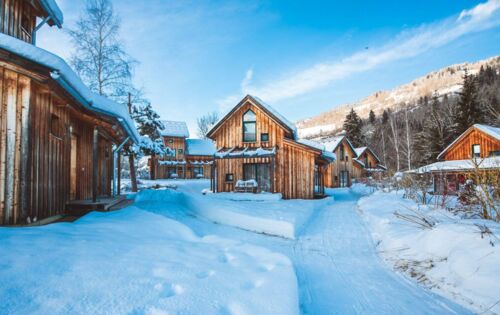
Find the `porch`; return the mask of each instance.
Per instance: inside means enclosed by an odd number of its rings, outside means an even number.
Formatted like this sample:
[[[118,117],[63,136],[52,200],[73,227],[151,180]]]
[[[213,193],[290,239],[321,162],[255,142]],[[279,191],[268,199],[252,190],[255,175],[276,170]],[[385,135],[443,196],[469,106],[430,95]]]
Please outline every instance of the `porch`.
[[[120,196],[113,197],[105,196],[98,198],[95,201],[91,199],[69,201],[66,205],[66,213],[71,216],[82,216],[92,211],[99,211],[104,212],[122,209],[129,205],[133,202],[131,199],[127,199],[126,196],[118,195]]]

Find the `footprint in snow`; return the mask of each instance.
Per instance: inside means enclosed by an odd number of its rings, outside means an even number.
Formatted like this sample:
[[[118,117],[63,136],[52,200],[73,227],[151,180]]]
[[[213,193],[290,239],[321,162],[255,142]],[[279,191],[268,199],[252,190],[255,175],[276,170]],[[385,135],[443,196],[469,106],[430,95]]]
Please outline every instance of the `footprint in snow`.
[[[215,273],[215,271],[211,270],[207,270],[209,271],[202,271],[197,273],[196,276],[198,279],[202,279],[210,277],[214,275]]]
[[[181,285],[177,284],[165,284],[159,283],[154,286],[154,289],[159,292],[160,292],[160,297],[165,298],[173,297],[173,296],[182,294],[185,290],[184,289]]]

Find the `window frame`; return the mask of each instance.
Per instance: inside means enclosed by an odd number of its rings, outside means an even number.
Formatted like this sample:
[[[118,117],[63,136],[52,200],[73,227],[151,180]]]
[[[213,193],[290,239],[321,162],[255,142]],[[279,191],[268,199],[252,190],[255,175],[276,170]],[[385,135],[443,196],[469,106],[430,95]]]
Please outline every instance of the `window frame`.
[[[480,158],[481,156],[481,145],[479,144],[472,144],[471,149],[471,154],[472,158]],[[479,148],[477,155],[476,154],[475,149],[476,147]]]
[[[269,133],[261,133],[260,136],[260,141],[263,142],[269,142]],[[268,138],[264,140],[263,138],[264,136]]]
[[[225,182],[231,183],[234,182],[234,173],[226,173],[225,176]]]
[[[248,109],[242,116],[242,141],[245,143],[255,143],[257,140],[257,122],[256,115],[254,111],[250,109]],[[246,139],[245,134],[246,136],[245,130],[245,126],[249,124],[253,124],[254,126],[254,131],[253,136],[254,134],[253,140],[251,139]],[[245,116],[250,112],[255,116],[254,120],[245,120]]]

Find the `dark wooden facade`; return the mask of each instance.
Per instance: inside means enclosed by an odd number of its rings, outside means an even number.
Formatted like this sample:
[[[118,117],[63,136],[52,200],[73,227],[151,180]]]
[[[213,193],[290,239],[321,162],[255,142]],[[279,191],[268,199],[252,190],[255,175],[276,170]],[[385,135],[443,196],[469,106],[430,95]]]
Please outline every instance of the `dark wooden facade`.
[[[296,141],[294,132],[289,125],[281,121],[267,106],[263,106],[259,101],[250,96],[246,96],[226,117],[209,132],[208,136],[215,141],[218,150],[255,150],[261,148],[274,152],[268,156],[233,157],[229,154],[215,160],[213,189],[217,192],[231,192],[235,190],[235,185],[238,180],[255,179],[247,175],[249,169],[259,170],[262,174],[258,176],[259,187],[263,190],[275,193],[281,193],[285,199],[311,199],[315,197],[315,192],[323,192],[322,183],[322,173],[325,169],[328,162],[321,159],[321,151],[300,143]],[[255,113],[256,131],[256,141],[243,141],[243,115],[250,110]],[[259,180],[266,181],[263,185]],[[267,133],[265,137],[260,136]]]
[[[0,225],[23,224],[55,215],[65,213],[68,203],[73,200],[88,199],[98,196],[110,196],[111,192],[112,160],[113,156],[112,145],[125,140],[128,136],[115,117],[102,115],[90,110],[51,77],[51,69],[20,56],[17,52],[0,49]],[[32,10],[38,10],[36,1],[25,1],[3,0],[0,4],[2,8],[2,27],[6,32],[26,41],[14,28],[19,14],[18,10],[27,10],[27,14],[31,14]]]
[[[37,19],[35,18],[39,17],[43,19],[49,15],[48,13],[40,1],[32,0],[0,0],[0,32],[17,38],[29,43],[33,42],[36,30],[35,31]],[[48,24],[53,25],[59,23],[59,21],[56,22],[49,18]]]

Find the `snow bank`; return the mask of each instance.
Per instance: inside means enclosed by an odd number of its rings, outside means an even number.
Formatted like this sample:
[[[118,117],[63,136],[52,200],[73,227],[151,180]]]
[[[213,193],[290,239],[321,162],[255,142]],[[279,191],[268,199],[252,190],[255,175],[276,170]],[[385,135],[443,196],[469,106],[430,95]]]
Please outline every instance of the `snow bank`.
[[[431,229],[422,229],[413,224],[394,217],[394,212],[410,213],[412,209],[417,209],[416,203],[402,198],[402,193],[389,193],[377,192],[372,195],[361,199],[358,204],[359,208],[372,232],[372,236],[376,243],[381,256],[398,270],[414,278],[421,284],[443,295],[477,311],[482,312],[491,307],[491,313],[500,313],[500,304],[494,305],[499,300],[500,282],[500,224],[489,221],[460,219],[441,209],[435,210],[425,206],[420,206],[420,213],[433,221],[438,223]],[[482,234],[477,225],[489,227],[494,235]]]
[[[353,193],[360,195],[369,195],[369,194],[374,192],[373,188],[369,187],[365,184],[359,183],[353,183],[350,188]]]
[[[289,259],[266,249],[214,236],[198,237],[185,225],[156,214],[144,211],[136,207],[130,207],[120,211],[108,213],[92,213],[74,223],[62,223],[36,228],[0,228],[0,299],[2,303],[2,313],[31,314],[94,314],[98,313],[123,314],[298,314],[298,294],[295,274]],[[163,207],[165,211],[177,201],[178,194],[164,193]]]
[[[218,223],[236,227],[254,232],[292,239],[294,239],[299,235],[302,228],[312,214],[316,207],[331,201],[330,199],[316,201],[304,200],[281,200],[281,195],[277,194],[223,193],[216,194],[208,194],[204,196],[193,196],[189,199],[190,207],[196,214]]]

